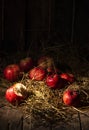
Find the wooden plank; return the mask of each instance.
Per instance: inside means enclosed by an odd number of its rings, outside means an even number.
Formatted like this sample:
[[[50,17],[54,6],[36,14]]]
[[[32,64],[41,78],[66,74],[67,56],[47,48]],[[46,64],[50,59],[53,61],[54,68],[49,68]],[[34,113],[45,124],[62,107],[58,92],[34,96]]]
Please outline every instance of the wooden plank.
[[[80,121],[79,118],[77,111],[70,120],[64,123],[60,123],[55,126],[51,126],[53,125],[51,123],[49,127],[49,125],[47,126],[43,126],[40,124],[39,124],[36,126],[34,126],[34,122],[30,122],[33,121],[29,119],[31,118],[25,119],[26,118],[22,115],[24,114],[17,108],[16,109],[8,107],[9,106],[5,106],[1,108],[0,109],[0,130],[76,130],[74,129],[79,130],[89,130],[89,112],[87,112],[87,116],[85,115],[86,113],[84,114],[80,113]]]
[[[80,113],[81,124],[82,130],[89,130],[89,111],[86,111],[85,114],[87,115],[81,114]]]
[[[0,130],[22,130],[22,121],[21,118],[22,120],[22,116],[21,112],[16,109],[14,109],[6,106],[0,109]]]

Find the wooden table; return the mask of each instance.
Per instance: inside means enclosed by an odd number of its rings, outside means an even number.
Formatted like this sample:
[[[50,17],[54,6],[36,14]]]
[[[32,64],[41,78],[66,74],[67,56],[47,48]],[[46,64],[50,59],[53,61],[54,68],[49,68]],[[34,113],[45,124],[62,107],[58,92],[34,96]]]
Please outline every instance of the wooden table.
[[[49,124],[49,126],[40,126],[40,123],[38,126],[34,127],[31,123],[31,122],[30,118],[25,118],[22,111],[21,110],[17,108],[11,107],[7,101],[6,100],[4,96],[6,88],[3,88],[3,90],[0,88],[3,91],[0,91],[1,95],[0,93],[0,130],[89,130],[89,113],[88,109],[87,111],[83,113],[79,112],[76,111],[76,114],[73,115],[73,119],[71,119],[67,122],[63,123],[61,123],[58,125],[54,127],[54,126],[51,125],[53,124]]]

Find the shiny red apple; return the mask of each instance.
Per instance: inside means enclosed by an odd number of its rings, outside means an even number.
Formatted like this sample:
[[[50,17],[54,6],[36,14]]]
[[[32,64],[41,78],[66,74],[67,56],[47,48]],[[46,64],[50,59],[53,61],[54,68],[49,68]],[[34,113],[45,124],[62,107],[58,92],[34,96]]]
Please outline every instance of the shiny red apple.
[[[44,79],[46,74],[46,71],[41,67],[36,67],[32,69],[31,69],[28,74],[30,78],[36,80],[40,81]]]
[[[68,105],[69,106],[75,106],[75,107],[79,106],[80,102],[80,95],[78,91],[77,90],[73,90],[67,89],[69,90],[64,91],[63,96],[63,100],[64,104]]]
[[[48,75],[46,79],[46,85],[52,88],[56,88],[59,81],[59,76],[56,74],[52,75]]]
[[[59,76],[58,74],[51,74],[53,75],[49,75],[47,76],[45,81],[46,85],[50,87],[51,88],[59,88],[59,89],[64,87],[63,81],[62,80]]]
[[[4,73],[4,77],[8,80],[11,81],[15,81],[19,78],[20,70],[19,66],[16,64],[11,64],[7,66],[6,66],[3,73]]]
[[[61,78],[71,83],[73,83],[75,80],[75,78],[73,74],[67,73],[61,73],[60,76]]]
[[[6,90],[5,97],[7,101],[14,105],[19,103],[27,97],[28,93],[26,87],[27,86],[25,86],[21,83],[16,83],[10,87]]]
[[[27,57],[25,58],[20,60],[20,61],[19,65],[22,72],[28,72],[33,66],[33,61],[31,57]]]

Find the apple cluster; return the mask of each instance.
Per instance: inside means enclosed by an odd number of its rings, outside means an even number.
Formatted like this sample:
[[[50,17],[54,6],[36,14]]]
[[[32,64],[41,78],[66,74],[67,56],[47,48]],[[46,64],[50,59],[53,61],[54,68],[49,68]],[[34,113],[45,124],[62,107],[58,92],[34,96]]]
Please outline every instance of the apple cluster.
[[[73,74],[61,72],[60,68],[56,67],[54,61],[52,57],[48,56],[41,56],[37,61],[35,65],[31,57],[27,57],[23,59],[22,58],[18,64],[11,64],[5,67],[4,71],[3,72],[4,76],[7,80],[12,82],[14,81],[18,81],[18,80],[21,76],[22,72],[27,73],[29,78],[29,79],[38,81],[42,81],[51,89],[61,89],[65,87],[65,86],[70,84],[74,82],[75,80],[75,78]],[[5,96],[7,100],[8,101],[13,104],[18,103],[19,103],[27,97],[28,93],[26,86],[25,86],[21,83],[16,83],[10,87],[6,90],[6,92]],[[79,93],[76,91],[72,90],[68,90],[63,93],[63,103],[70,106],[77,106],[78,103],[79,105]]]

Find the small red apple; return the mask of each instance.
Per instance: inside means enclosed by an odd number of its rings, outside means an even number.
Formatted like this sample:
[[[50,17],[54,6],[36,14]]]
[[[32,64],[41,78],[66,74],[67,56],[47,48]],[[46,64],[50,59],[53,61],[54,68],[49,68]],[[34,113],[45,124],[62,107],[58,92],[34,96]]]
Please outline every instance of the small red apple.
[[[75,81],[75,78],[73,74],[67,73],[61,73],[60,76],[63,80],[64,79],[69,82],[72,83]]]
[[[49,68],[47,67],[52,67],[53,65],[53,58],[49,56],[43,56],[39,58],[38,61],[38,66],[40,66],[45,69]]]
[[[64,91],[63,96],[63,100],[64,104],[65,104],[69,106],[79,106],[80,102],[80,95],[78,91],[77,90],[73,90],[67,89],[69,90]]]
[[[59,81],[59,76],[56,74],[52,75],[48,75],[46,79],[46,85],[52,88],[56,88]]]
[[[14,105],[17,103],[18,104],[19,103],[27,97],[28,93],[26,87],[27,86],[25,86],[21,83],[16,83],[10,87],[6,90],[5,96],[8,102],[9,102]]]
[[[20,70],[19,66],[16,64],[11,64],[7,66],[6,66],[3,73],[4,73],[4,77],[8,80],[11,81],[15,81],[19,78]]]
[[[20,61],[19,65],[22,72],[28,72],[33,66],[33,61],[31,57],[27,57],[25,58],[20,60]]]
[[[60,89],[64,87],[63,81],[62,80],[59,76],[58,74],[51,74],[53,75],[49,75],[47,76],[45,81],[46,85],[50,87],[51,88],[59,88]]]
[[[46,71],[41,67],[36,67],[32,69],[28,72],[30,73],[28,74],[31,79],[38,80],[39,81],[44,79],[46,74]]]

